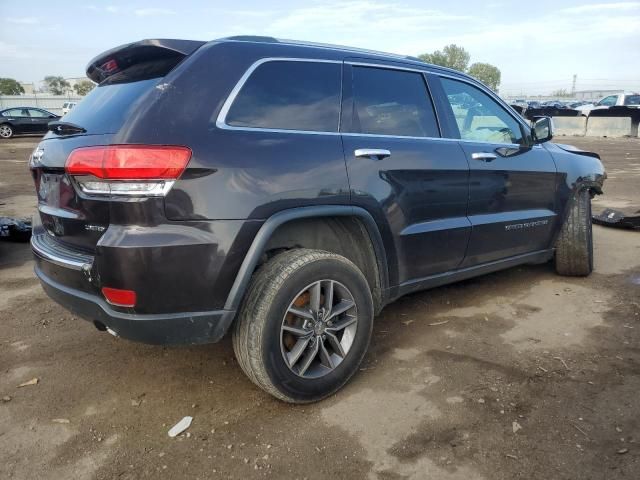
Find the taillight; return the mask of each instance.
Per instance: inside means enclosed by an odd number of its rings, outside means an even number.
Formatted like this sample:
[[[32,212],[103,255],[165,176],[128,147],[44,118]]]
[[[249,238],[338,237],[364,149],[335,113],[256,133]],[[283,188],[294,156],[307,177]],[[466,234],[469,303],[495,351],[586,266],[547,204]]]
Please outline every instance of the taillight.
[[[88,194],[103,195],[164,196],[184,171],[191,157],[191,151],[188,147],[175,146],[120,145],[108,146],[83,147],[72,151],[66,162],[65,171],[75,178],[82,191]]]

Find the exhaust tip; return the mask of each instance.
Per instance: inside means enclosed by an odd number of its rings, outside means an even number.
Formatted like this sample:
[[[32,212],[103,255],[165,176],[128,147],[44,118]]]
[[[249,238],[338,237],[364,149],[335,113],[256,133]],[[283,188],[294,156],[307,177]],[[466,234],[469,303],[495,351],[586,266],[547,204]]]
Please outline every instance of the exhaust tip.
[[[113,330],[107,327],[106,330],[109,334],[115,337],[118,337],[118,334]]]

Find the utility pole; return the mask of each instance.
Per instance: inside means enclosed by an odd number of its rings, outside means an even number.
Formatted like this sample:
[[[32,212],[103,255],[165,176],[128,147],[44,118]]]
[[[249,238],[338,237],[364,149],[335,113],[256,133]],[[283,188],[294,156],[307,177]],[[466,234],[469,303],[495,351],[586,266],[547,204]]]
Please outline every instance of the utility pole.
[[[574,74],[573,77],[571,92],[571,95],[574,96],[575,96],[576,87],[577,75],[578,74]]]

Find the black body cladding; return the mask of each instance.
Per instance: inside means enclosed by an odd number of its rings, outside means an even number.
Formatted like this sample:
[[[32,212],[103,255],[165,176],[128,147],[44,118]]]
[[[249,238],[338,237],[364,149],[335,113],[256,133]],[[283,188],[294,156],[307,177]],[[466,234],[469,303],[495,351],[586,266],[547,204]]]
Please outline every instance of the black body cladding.
[[[523,263],[545,261],[552,257],[554,243],[576,191],[586,188],[600,194],[605,175],[600,159],[551,144],[534,144],[527,124],[487,88],[464,74],[401,57],[343,48],[280,42],[273,39],[249,37],[214,41],[147,40],[110,50],[92,60],[87,69],[88,77],[102,83],[64,118],[87,131],[60,136],[49,132],[31,158],[42,224],[34,227],[34,237],[49,241],[34,245],[38,274],[48,293],[63,305],[127,338],[154,343],[205,343],[219,340],[234,319],[255,268],[270,254],[276,230],[304,219],[353,219],[371,247],[371,267],[377,310],[402,294]],[[97,196],[85,192],[63,168],[71,152],[81,147],[130,144],[187,146],[192,152],[187,168],[162,196]],[[136,291],[135,307],[122,307],[107,303],[100,290],[105,286]],[[466,90],[446,93],[450,81],[459,82]],[[305,239],[287,238],[287,246],[302,246]]]

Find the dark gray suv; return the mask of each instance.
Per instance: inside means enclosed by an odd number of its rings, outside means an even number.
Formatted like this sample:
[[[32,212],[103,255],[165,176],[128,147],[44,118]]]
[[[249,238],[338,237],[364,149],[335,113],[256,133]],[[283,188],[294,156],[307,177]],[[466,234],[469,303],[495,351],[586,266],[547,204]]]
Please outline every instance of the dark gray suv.
[[[313,402],[338,390],[357,370],[370,340],[374,316],[386,305],[404,294],[522,264],[554,261],[559,274],[587,275],[592,271],[591,196],[601,193],[605,173],[597,154],[551,143],[551,119],[539,118],[532,128],[487,87],[461,73],[404,57],[360,50],[255,37],[236,37],[207,42],[179,40],[145,40],[107,51],[89,63],[86,74],[100,85],[62,119],[54,123],[29,160],[37,190],[40,225],[35,226],[32,241],[37,273],[46,292],[56,301],[114,335],[149,343],[166,344],[216,342],[231,328],[238,363],[254,383],[285,402]]]

